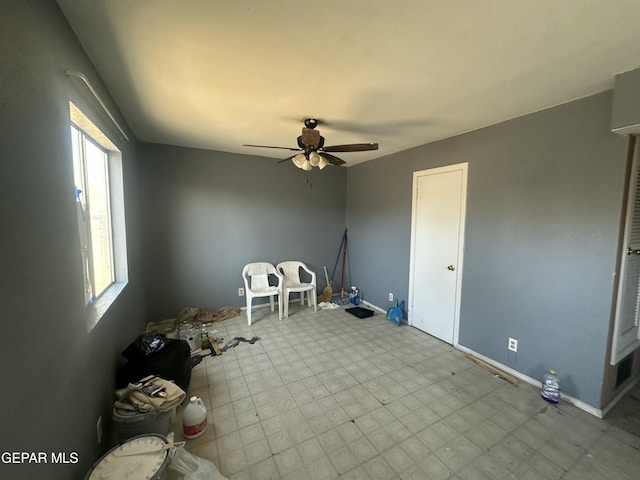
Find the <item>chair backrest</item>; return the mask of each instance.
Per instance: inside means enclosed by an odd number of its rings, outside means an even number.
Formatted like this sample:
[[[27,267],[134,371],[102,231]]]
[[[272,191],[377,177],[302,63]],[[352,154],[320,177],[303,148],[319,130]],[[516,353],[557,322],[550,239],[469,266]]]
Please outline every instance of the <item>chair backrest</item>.
[[[286,261],[278,264],[277,268],[283,275],[286,280],[294,281],[300,283],[300,269],[304,264],[298,261]]]
[[[247,286],[252,289],[263,289],[269,287],[269,275],[276,275],[277,272],[275,267],[271,264],[267,262],[256,262],[245,265],[243,269],[242,275]]]

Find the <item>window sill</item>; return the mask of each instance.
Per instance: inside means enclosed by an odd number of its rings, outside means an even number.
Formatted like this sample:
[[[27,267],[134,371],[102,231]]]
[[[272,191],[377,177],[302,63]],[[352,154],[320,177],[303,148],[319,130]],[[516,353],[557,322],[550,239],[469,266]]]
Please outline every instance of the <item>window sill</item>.
[[[124,289],[128,282],[117,282],[109,286],[105,292],[94,302],[86,307],[87,331],[91,332]]]

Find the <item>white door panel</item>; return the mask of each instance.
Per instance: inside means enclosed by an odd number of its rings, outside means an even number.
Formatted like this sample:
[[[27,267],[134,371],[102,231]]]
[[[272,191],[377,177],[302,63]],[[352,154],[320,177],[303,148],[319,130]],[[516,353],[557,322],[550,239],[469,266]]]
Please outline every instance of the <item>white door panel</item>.
[[[466,164],[462,164],[414,173],[414,193],[412,215],[412,244],[410,282],[409,317],[410,324],[450,344],[457,344],[457,319],[459,311],[463,230],[466,193]]]
[[[621,255],[620,273],[612,347],[611,365],[615,365],[627,355],[640,346],[639,334],[640,294],[640,181],[639,156],[638,149],[635,149],[635,155],[633,160],[631,178],[629,186],[623,248]]]

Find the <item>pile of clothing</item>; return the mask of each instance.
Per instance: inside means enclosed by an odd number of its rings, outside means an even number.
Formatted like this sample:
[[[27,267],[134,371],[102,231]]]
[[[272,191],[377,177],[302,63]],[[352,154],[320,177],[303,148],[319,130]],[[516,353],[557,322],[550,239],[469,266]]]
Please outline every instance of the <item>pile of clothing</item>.
[[[126,387],[116,391],[116,397],[115,408],[121,411],[137,411],[143,413],[154,411],[161,412],[165,412],[170,411],[182,403],[186,395],[185,391],[174,383],[154,375],[150,375],[135,383],[131,383]]]

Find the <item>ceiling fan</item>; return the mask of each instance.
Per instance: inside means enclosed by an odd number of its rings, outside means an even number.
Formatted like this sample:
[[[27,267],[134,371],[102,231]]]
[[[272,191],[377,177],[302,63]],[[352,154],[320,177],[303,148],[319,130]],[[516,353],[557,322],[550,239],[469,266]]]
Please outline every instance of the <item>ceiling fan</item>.
[[[352,144],[329,146],[324,146],[325,139],[315,127],[318,125],[319,121],[313,118],[306,118],[304,122],[301,135],[297,137],[298,148],[246,144],[242,146],[288,150],[301,153],[298,153],[277,162],[280,163],[290,160],[299,168],[309,171],[314,167],[321,169],[330,164],[337,166],[345,164],[345,161],[333,155],[333,153],[346,152],[353,152],[378,150],[378,143],[368,143]]]

